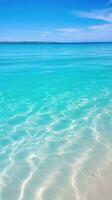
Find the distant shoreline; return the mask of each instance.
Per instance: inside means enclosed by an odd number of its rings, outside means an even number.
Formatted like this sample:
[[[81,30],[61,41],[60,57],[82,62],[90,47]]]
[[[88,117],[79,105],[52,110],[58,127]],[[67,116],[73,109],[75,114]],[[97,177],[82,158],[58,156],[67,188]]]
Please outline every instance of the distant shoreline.
[[[45,42],[31,41],[0,41],[0,44],[108,44],[112,43],[112,41],[110,42]]]

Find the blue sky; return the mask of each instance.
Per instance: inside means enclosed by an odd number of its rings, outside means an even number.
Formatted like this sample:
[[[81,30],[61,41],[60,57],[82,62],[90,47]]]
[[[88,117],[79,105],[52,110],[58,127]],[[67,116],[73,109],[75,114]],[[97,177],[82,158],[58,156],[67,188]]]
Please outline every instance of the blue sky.
[[[0,0],[0,41],[54,41],[71,42],[104,41],[112,41],[112,0],[52,0]]]

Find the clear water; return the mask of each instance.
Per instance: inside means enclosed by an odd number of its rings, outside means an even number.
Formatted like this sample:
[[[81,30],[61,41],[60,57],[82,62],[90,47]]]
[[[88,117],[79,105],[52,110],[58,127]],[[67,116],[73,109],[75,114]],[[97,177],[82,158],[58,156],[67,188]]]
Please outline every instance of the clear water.
[[[87,192],[90,185],[92,185],[94,178],[99,175],[100,170],[108,165],[112,160],[112,44],[57,44],[53,45],[47,44],[14,44],[0,44],[0,200],[84,200],[88,199]]]

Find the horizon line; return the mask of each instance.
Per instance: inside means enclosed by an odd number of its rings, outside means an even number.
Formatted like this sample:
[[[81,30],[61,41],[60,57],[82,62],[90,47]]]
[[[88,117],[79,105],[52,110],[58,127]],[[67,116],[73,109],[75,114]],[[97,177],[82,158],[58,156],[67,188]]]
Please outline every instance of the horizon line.
[[[100,43],[112,43],[112,41],[84,41],[80,42],[82,41],[78,42],[79,41],[75,42],[68,42],[64,41],[66,42],[61,41],[57,42],[59,41],[55,42],[57,41],[0,41],[0,44],[23,44],[21,43],[28,44],[32,44],[30,43],[37,44],[85,44],[89,43],[87,44],[91,43],[89,44]]]

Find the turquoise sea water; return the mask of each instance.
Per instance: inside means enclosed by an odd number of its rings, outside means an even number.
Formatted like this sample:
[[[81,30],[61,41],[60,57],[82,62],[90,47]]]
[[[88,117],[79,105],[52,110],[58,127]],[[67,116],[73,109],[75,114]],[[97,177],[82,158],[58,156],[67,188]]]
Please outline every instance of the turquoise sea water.
[[[90,200],[88,194],[89,189],[93,182],[95,177],[99,175],[102,168],[108,166],[112,161],[112,43],[103,44],[56,44],[52,45],[48,44],[0,44],[0,200]]]

